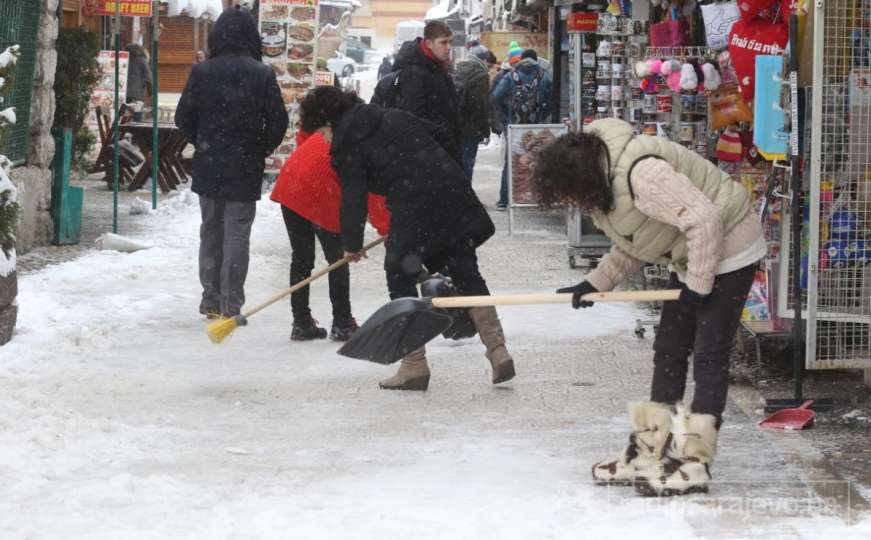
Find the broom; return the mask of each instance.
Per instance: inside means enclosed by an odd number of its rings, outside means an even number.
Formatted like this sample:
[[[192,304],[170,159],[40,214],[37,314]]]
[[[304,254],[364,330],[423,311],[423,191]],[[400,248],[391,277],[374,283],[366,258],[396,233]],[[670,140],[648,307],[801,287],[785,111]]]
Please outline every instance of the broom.
[[[207,325],[206,331],[209,338],[213,343],[220,343],[227,337],[239,326],[245,326],[249,317],[278,301],[288,296],[319,278],[348,263],[352,259],[345,257],[318,271],[309,277],[284,290],[256,307],[241,314],[228,318],[223,318]],[[365,252],[385,241],[386,235],[365,245],[361,251]]]

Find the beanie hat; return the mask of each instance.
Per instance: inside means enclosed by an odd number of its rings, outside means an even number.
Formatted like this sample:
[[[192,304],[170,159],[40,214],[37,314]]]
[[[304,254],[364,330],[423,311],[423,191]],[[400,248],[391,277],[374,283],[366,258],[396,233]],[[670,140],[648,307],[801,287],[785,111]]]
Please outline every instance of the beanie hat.
[[[741,138],[738,132],[730,128],[724,131],[717,142],[716,151],[716,158],[722,161],[735,162],[741,161],[743,156]]]
[[[516,41],[512,41],[509,46],[508,53],[508,62],[513,65],[520,61],[523,51],[519,46]]]
[[[490,57],[490,51],[484,46],[479,44],[474,46],[469,49],[469,54],[476,57],[484,62],[488,62]]]

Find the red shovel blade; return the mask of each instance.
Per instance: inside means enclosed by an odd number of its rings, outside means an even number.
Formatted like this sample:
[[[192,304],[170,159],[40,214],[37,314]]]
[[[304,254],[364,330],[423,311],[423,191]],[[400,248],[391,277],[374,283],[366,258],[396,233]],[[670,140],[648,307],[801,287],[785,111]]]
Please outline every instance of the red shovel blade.
[[[807,400],[798,408],[784,409],[773,414],[759,422],[758,426],[765,428],[799,430],[807,428],[812,426],[815,415],[814,411],[809,409],[814,400]]]

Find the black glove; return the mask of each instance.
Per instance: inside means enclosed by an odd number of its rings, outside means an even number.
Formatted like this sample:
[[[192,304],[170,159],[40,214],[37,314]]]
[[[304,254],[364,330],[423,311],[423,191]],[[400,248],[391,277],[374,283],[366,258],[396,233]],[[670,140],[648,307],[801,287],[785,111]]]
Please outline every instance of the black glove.
[[[560,288],[555,292],[560,293],[573,293],[572,304],[574,309],[591,307],[595,302],[582,300],[582,297],[587,294],[591,293],[600,292],[587,281],[583,281],[576,285],[571,287]]]
[[[679,301],[686,304],[691,305],[698,305],[703,304],[707,297],[707,295],[703,295],[685,286],[683,286],[679,297]]]

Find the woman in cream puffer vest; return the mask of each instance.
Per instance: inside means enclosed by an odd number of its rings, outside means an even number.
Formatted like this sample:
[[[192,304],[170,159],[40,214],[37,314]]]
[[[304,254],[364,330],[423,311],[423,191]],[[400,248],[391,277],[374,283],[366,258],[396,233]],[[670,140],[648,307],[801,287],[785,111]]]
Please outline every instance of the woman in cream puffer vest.
[[[635,135],[631,126],[619,119],[606,119],[591,123],[583,133],[565,134],[541,152],[537,166],[535,186],[543,206],[568,202],[582,208],[614,243],[611,250],[580,284],[557,291],[573,293],[574,308],[592,306],[582,298],[586,293],[611,290],[641,268],[644,263],[669,264],[671,272],[668,288],[681,288],[681,299],[664,305],[654,345],[654,372],[649,402],[630,404],[631,433],[629,446],[618,455],[595,464],[591,470],[596,483],[634,485],[641,495],[676,495],[707,491],[728,389],[729,354],[745,300],[759,262],[767,252],[758,215],[750,208],[750,193],[704,158],[663,138]],[[682,406],[691,352],[696,386],[691,406]]]

